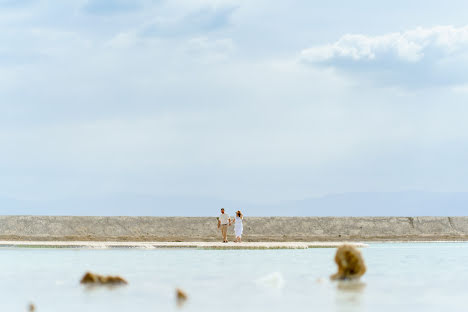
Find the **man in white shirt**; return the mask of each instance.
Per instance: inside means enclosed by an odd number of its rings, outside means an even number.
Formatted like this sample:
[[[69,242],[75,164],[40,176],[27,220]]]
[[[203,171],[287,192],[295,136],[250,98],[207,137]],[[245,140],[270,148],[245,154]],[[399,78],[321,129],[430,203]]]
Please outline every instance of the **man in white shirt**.
[[[221,208],[221,214],[218,219],[218,228],[221,228],[221,232],[223,237],[223,242],[225,243],[229,242],[227,240],[227,230],[229,225],[231,225],[231,220],[229,216],[224,212],[224,208]]]

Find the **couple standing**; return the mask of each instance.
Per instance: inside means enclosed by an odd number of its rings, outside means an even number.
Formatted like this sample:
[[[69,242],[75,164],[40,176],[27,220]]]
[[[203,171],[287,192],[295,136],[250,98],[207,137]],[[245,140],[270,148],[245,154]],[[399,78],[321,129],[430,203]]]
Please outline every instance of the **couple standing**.
[[[225,213],[224,208],[221,208],[221,213],[218,219],[218,230],[220,227],[223,239],[223,243],[227,243],[227,234],[228,226],[229,226],[233,223],[234,223],[234,227],[236,239],[235,243],[236,242],[241,242],[241,239],[243,231],[243,216],[240,210],[236,212],[236,216],[235,217],[231,222],[231,218]]]

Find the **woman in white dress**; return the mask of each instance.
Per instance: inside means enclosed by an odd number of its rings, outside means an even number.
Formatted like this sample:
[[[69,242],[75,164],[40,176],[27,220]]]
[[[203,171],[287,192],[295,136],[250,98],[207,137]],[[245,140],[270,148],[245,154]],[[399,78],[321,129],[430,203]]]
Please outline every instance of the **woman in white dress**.
[[[234,227],[236,239],[235,243],[236,242],[241,242],[241,239],[243,231],[243,216],[241,212],[242,211],[237,211],[236,214],[234,222],[235,226]]]

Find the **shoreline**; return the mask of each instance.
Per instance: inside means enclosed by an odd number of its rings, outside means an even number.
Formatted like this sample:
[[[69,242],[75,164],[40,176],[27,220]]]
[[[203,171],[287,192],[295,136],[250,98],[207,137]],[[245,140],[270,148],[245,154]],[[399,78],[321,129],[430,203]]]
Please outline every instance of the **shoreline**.
[[[336,248],[343,244],[353,245],[358,248],[365,248],[370,247],[370,244],[409,244],[413,243],[422,244],[451,243],[466,243],[466,241],[453,240],[451,241],[440,241],[435,240],[429,241],[376,241],[354,242],[343,241],[341,242],[255,242],[247,242],[237,243],[231,242],[227,243],[217,242],[151,242],[107,241],[32,241],[0,240],[0,248],[58,248],[71,249],[75,248],[80,249],[152,249],[170,249],[174,248],[187,249],[225,249],[229,250],[238,249],[263,250],[268,249],[301,249],[324,248]]]
[[[247,242],[237,243],[231,242],[227,243],[217,242],[108,242],[104,241],[100,242],[84,241],[0,241],[0,248],[71,248],[94,249],[128,248],[143,249],[178,248],[213,249],[298,249],[321,248],[335,248],[346,242],[256,242]],[[347,243],[359,248],[369,247],[364,243]]]

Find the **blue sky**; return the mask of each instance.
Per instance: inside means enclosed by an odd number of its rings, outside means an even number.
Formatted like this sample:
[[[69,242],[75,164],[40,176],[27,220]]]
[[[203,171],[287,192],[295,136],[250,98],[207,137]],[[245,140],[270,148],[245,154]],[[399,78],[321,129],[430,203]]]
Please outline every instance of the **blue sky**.
[[[454,198],[466,192],[468,183],[468,125],[466,118],[468,111],[468,25],[465,18],[468,5],[465,1],[347,1],[314,1],[146,0],[18,1],[0,0],[0,205],[4,214],[139,214],[131,202],[145,202],[144,214],[165,215],[197,215],[199,206],[217,211],[219,205],[229,204],[251,209],[250,214],[268,214],[268,207],[280,206],[287,216],[288,203],[342,194],[361,194],[363,206],[350,213],[342,204],[329,214],[395,214],[389,205],[371,210],[364,198],[385,192],[404,199],[411,191],[428,207],[414,213],[443,216],[446,207],[442,204],[429,205],[428,194],[458,194]],[[326,211],[311,204],[296,214],[327,215]],[[460,208],[452,214],[465,214],[463,204],[457,204]]]

